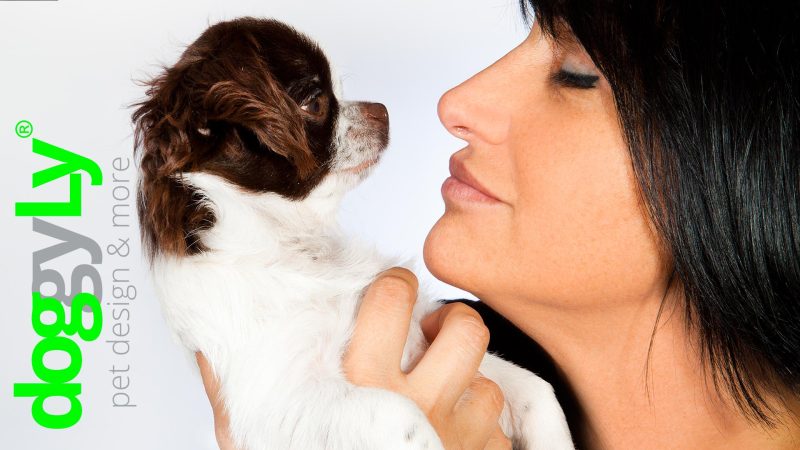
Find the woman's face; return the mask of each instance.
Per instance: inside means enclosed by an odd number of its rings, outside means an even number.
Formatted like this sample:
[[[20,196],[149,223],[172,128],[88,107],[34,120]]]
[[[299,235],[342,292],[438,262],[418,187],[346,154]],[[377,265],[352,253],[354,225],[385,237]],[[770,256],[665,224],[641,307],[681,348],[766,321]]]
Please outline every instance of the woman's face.
[[[567,308],[640,302],[646,297],[662,293],[667,272],[643,206],[640,205],[627,148],[624,141],[610,87],[580,45],[565,39],[557,45],[535,25],[526,40],[492,65],[445,93],[440,99],[438,114],[447,131],[466,142],[466,146],[453,155],[484,189],[498,200],[492,201],[458,183],[447,182],[442,188],[446,211],[428,234],[424,248],[424,260],[430,271],[441,280],[472,293],[503,313],[503,298]]]

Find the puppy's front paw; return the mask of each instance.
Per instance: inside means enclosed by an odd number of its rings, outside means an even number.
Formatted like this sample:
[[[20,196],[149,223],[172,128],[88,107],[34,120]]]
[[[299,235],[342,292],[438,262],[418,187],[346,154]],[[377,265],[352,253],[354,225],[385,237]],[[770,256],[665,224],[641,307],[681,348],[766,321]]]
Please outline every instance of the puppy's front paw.
[[[384,389],[364,387],[357,387],[352,392],[348,393],[345,408],[339,421],[339,435],[345,440],[337,447],[346,450],[361,449],[408,450],[444,450],[441,440],[423,412],[411,399],[401,395]]]
[[[512,407],[514,418],[515,435],[512,439],[514,446],[514,450],[574,450],[574,445],[561,407],[557,400],[550,384],[536,376],[530,376],[524,390],[519,390],[513,393]]]
[[[480,372],[497,383],[504,392],[506,404],[500,419],[501,428],[512,439],[513,450],[575,450],[564,414],[550,384],[531,372],[488,352],[481,365]]]

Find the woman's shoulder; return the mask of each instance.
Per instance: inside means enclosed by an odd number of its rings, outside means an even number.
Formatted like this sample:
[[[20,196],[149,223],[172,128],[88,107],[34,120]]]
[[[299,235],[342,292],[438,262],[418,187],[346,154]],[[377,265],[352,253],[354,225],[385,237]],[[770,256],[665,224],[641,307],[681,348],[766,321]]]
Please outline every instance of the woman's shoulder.
[[[444,299],[439,301],[446,304],[456,302],[464,303],[478,312],[490,333],[489,351],[534,373],[552,385],[564,412],[578,449],[584,447],[576,432],[581,423],[583,415],[571,389],[564,379],[559,373],[553,361],[544,349],[534,340],[518,328],[514,324],[482,302],[465,299]]]

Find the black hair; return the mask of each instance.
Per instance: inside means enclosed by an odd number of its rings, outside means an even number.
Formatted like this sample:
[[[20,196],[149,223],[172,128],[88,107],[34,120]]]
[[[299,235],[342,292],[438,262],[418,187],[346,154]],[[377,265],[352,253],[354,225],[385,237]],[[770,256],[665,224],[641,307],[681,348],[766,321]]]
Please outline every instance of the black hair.
[[[767,427],[778,425],[776,404],[770,398],[786,399],[780,395],[800,396],[800,129],[800,3],[795,1],[601,0],[520,0],[526,22],[533,16],[545,35],[558,41],[560,33],[569,32],[581,43],[611,87],[642,199],[681,284],[687,328],[697,332],[704,360],[709,363],[717,391],[729,393],[745,417]]]

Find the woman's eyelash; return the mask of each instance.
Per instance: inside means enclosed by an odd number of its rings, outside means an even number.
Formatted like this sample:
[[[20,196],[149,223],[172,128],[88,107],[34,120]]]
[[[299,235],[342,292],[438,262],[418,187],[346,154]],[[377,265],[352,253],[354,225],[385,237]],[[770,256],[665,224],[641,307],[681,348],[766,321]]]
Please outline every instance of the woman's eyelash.
[[[577,73],[567,71],[562,69],[555,73],[552,77],[554,82],[565,87],[581,89],[590,89],[596,87],[596,83],[599,81],[600,77],[596,75],[579,74]]]

